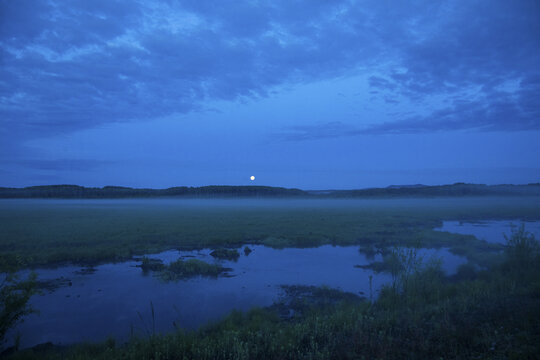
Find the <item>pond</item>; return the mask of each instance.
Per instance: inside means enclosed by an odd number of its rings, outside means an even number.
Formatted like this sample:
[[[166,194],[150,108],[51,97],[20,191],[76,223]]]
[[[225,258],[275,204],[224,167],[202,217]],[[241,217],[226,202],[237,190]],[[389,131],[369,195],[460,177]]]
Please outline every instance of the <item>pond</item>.
[[[173,282],[165,282],[151,273],[144,275],[136,260],[120,263],[102,265],[89,269],[73,266],[37,270],[39,281],[54,280],[61,286],[50,290],[44,289],[41,295],[35,295],[31,300],[31,305],[40,312],[30,315],[14,330],[21,334],[21,347],[27,347],[46,342],[57,344],[68,344],[83,341],[101,341],[110,335],[121,341],[126,340],[132,335],[147,336],[152,330],[151,303],[155,312],[155,332],[173,332],[175,328],[194,329],[210,321],[218,320],[234,309],[245,311],[256,306],[262,307],[272,305],[282,294],[281,285],[324,285],[366,297],[370,296],[369,276],[373,274],[372,289],[375,298],[382,285],[390,281],[390,275],[383,273],[375,274],[372,270],[358,268],[354,265],[365,265],[381,258],[367,259],[356,246],[343,247],[327,245],[316,248],[297,248],[275,249],[258,245],[247,245],[253,250],[248,256],[242,250],[238,261],[216,260],[210,255],[211,249],[195,251],[171,251],[150,255],[154,259],[160,259],[166,264],[179,258],[196,258],[212,263],[217,262],[230,269],[227,276],[212,278],[199,277]],[[466,262],[464,258],[451,254],[445,249],[420,249],[424,258],[434,256],[442,258],[442,267],[447,274],[455,273],[458,266]]]
[[[457,221],[443,221],[442,227],[433,229],[437,231],[442,231],[466,235],[472,235],[480,240],[484,240],[488,242],[502,244],[507,244],[503,234],[510,235],[513,227],[523,224],[525,225],[525,230],[533,234],[536,239],[540,239],[540,221],[529,221],[525,222],[518,220],[488,220],[486,221],[467,222]]]

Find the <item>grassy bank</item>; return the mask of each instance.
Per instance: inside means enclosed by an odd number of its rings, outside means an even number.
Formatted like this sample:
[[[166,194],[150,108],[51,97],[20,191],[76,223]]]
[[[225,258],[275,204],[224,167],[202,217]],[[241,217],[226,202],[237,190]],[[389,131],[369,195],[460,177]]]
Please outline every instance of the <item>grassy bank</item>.
[[[501,257],[501,263],[488,271],[474,272],[465,279],[446,279],[436,264],[418,264],[410,260],[414,254],[400,253],[401,270],[393,274],[393,281],[383,290],[377,302],[351,300],[350,295],[338,296],[334,290],[322,289],[290,288],[292,292],[309,293],[309,301],[295,302],[297,315],[283,319],[275,308],[253,310],[245,314],[234,312],[222,321],[193,332],[179,332],[167,335],[150,334],[145,339],[135,338],[125,344],[116,344],[112,339],[101,344],[82,344],[67,348],[44,347],[17,353],[10,359],[28,359],[39,357],[46,359],[197,359],[341,359],[349,358],[363,359],[535,359],[540,351],[540,259],[538,241],[516,241]],[[312,301],[316,293],[328,301]]]
[[[501,248],[477,240],[473,237],[432,231],[445,220],[511,219],[540,220],[540,202],[538,197],[462,198],[352,200],[115,200],[0,200],[0,271],[14,262],[22,262],[25,266],[48,265],[69,261],[82,264],[123,260],[133,256],[157,252],[173,248],[185,249],[238,247],[245,243],[262,244],[274,247],[309,247],[327,244],[374,246],[382,244],[384,246],[414,244],[431,247],[449,246],[457,253],[465,255],[478,262],[484,261],[478,254]]]

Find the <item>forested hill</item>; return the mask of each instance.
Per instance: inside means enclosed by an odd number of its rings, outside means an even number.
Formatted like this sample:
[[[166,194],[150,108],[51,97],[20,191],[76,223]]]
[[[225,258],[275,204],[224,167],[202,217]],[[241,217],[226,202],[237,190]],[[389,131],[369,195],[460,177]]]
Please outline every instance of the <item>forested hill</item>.
[[[281,197],[340,198],[402,197],[480,196],[501,195],[533,196],[540,195],[540,183],[524,185],[490,185],[457,183],[450,185],[429,186],[419,185],[390,186],[385,188],[375,188],[355,190],[303,190],[264,186],[214,186],[192,187],[173,187],[165,189],[144,189],[114,186],[106,186],[102,188],[86,187],[75,185],[58,185],[36,186],[21,188],[12,188],[0,187],[0,198],[133,198],[156,197],[256,197]]]

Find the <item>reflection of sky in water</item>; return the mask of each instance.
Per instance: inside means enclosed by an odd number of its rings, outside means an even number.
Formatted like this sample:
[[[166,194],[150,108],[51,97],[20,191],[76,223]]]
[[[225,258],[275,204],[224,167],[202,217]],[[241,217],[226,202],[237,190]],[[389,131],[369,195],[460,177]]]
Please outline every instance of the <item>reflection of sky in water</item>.
[[[100,265],[95,273],[87,275],[77,274],[79,267],[67,267],[39,270],[38,276],[40,280],[55,279],[63,276],[72,280],[72,286],[62,287],[51,293],[45,290],[43,296],[35,296],[32,300],[33,305],[40,313],[31,315],[16,329],[22,334],[21,343],[23,347],[49,341],[62,344],[84,341],[98,341],[112,335],[122,340],[129,338],[132,326],[135,335],[146,336],[146,329],[152,329],[150,301],[155,309],[156,332],[174,331],[173,321],[180,327],[191,329],[220,318],[234,309],[246,310],[255,306],[267,306],[272,304],[280,294],[279,285],[326,285],[346,291],[369,296],[369,275],[373,275],[373,287],[375,292],[391,278],[385,274],[374,274],[370,270],[355,268],[354,265],[367,264],[371,261],[359,252],[357,246],[343,247],[326,245],[318,248],[299,249],[295,248],[277,249],[256,245],[249,247],[254,251],[246,257],[240,248],[241,256],[237,262],[221,261],[224,266],[234,269],[229,273],[234,277],[221,277],[216,279],[196,278],[175,282],[165,283],[151,275],[143,276],[137,261]],[[168,251],[150,256],[168,263],[180,257],[194,257],[210,262],[218,262],[209,255],[212,250],[205,249],[200,251]],[[421,254],[426,259],[432,256],[444,257],[443,268],[448,273],[452,273],[465,259],[448,253],[445,249],[422,249]]]
[[[536,221],[524,222],[517,220],[506,220],[502,221],[491,221],[471,222],[449,221],[444,221],[442,227],[433,229],[435,230],[474,236],[478,239],[493,243],[506,244],[506,241],[503,234],[510,235],[511,233],[512,226],[519,226],[523,223],[525,224],[525,230],[533,234],[536,239],[540,239],[540,221]]]

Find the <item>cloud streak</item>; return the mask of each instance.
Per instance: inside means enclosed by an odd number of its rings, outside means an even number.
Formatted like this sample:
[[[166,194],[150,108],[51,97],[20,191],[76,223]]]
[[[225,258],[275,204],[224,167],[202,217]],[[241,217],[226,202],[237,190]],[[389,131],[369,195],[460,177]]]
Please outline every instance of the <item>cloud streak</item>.
[[[52,160],[34,159],[21,159],[23,160],[11,161],[3,161],[3,163],[10,165],[15,165],[21,168],[40,170],[48,170],[56,172],[61,171],[93,171],[99,169],[100,167],[114,165],[115,161],[108,161],[88,159],[56,159]]]

